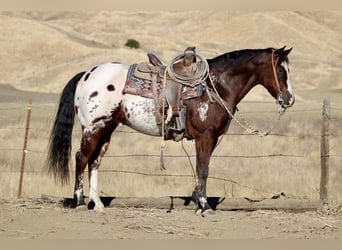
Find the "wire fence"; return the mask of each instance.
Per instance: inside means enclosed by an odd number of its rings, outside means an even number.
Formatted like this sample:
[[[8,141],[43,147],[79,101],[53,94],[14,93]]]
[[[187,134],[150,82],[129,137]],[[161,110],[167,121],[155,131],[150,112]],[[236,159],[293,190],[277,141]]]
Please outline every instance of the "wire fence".
[[[3,121],[0,126],[0,131],[2,142],[0,146],[0,159],[2,163],[2,173],[20,174],[20,161],[21,155],[27,156],[27,165],[35,165],[38,161],[43,162],[47,155],[47,146],[50,132],[56,110],[56,105],[33,105],[32,113],[33,117],[29,129],[27,147],[23,149],[25,125],[28,107],[24,104],[15,104],[0,108],[0,117]],[[241,142],[240,150],[220,149],[224,145],[219,145],[212,155],[212,160],[215,164],[228,161],[247,161],[251,166],[250,161],[261,160],[273,160],[273,165],[280,161],[294,162],[314,158],[305,146],[288,148],[282,152],[273,148],[268,152],[256,150],[263,147],[256,142],[253,150],[241,150],[248,147],[250,141],[257,137],[246,133],[237,126],[232,125],[230,129],[224,136],[221,144],[225,144],[232,140]],[[282,141],[281,145],[288,144],[298,144],[305,145],[307,141],[312,140],[316,142],[315,147],[320,144],[322,111],[321,104],[314,107],[306,108],[300,107],[296,109],[287,111],[287,118],[278,129],[270,133],[267,140]],[[342,153],[340,144],[342,133],[342,108],[332,103],[330,122],[330,133],[332,142],[329,155],[334,164],[340,164]],[[130,146],[120,151],[116,146],[115,150],[109,150],[104,158],[110,161],[130,161],[134,158],[138,162],[152,161],[156,165],[160,157],[157,146],[149,150],[141,150],[144,152],[129,152]],[[192,177],[192,172],[177,172],[168,173],[138,170],[135,168],[115,167],[108,163],[107,167],[100,168],[100,172],[108,173],[157,177]],[[262,107],[254,112],[252,108],[243,113],[246,117],[256,121],[259,125],[267,127],[267,119],[274,115],[273,111],[266,110]],[[240,179],[229,178],[221,175],[222,171],[209,176],[209,179],[222,181],[237,185],[252,190],[260,190],[264,193],[273,193],[272,189],[262,188],[245,184]],[[189,149],[188,157],[183,151],[177,149],[165,154],[164,158],[170,162],[174,162],[178,159],[182,159],[184,163],[194,162],[196,156],[193,149]],[[122,147],[129,136],[132,141],[141,134],[122,125],[114,133]],[[31,166],[25,169],[25,173],[43,174],[47,171],[43,168],[35,168]],[[81,134],[80,126],[76,123],[73,134],[76,139],[74,148],[77,148]],[[336,176],[342,175],[341,170],[337,166]],[[315,154],[315,160],[319,162],[319,156]],[[158,143],[158,139],[153,139],[153,143]],[[309,113],[309,118],[303,117]],[[260,116],[267,117],[260,120]]]

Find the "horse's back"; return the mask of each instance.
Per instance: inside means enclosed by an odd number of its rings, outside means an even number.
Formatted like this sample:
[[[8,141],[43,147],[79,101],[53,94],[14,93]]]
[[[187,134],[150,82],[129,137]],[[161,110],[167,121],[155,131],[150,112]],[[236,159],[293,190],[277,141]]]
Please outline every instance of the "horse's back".
[[[98,122],[105,122],[106,119],[112,119],[112,114],[120,105],[122,98],[122,91],[124,87],[126,79],[128,67],[125,65],[118,63],[103,63],[105,64],[98,65],[88,70],[79,81],[76,89],[75,98],[75,109],[81,124],[83,126],[87,128],[91,127]]]

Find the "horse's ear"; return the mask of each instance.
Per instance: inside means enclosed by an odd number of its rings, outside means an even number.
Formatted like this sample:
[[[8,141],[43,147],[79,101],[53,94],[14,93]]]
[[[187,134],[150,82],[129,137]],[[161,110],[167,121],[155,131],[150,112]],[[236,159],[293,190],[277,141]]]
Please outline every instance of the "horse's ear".
[[[291,47],[290,49],[286,50],[284,50],[284,54],[287,56],[292,50],[294,48]]]
[[[286,49],[286,45],[281,48],[275,50],[274,52],[275,56],[276,56],[282,60],[282,59],[286,58],[288,54],[292,51],[292,48],[286,50],[285,47]]]
[[[281,48],[275,50],[274,53],[275,55],[279,56],[283,54],[284,52],[284,48],[285,50],[286,45]]]

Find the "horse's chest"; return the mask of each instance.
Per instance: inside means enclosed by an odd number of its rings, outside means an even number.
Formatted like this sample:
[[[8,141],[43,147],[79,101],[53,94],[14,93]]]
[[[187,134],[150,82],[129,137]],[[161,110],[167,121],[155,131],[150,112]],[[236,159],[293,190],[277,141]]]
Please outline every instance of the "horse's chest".
[[[197,110],[198,116],[202,122],[206,121],[208,117],[209,105],[209,101],[204,101],[206,102],[200,102],[197,107]]]

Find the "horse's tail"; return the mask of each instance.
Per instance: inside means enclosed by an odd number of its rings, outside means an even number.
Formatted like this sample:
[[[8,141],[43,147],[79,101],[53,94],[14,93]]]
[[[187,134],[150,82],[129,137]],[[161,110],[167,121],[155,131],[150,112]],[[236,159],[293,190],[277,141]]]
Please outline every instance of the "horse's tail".
[[[76,89],[78,82],[84,74],[86,72],[81,72],[74,76],[67,84],[64,88],[62,93],[60,99],[58,110],[56,115],[55,120],[51,133],[49,143],[49,149],[46,164],[48,167],[50,173],[53,173],[56,181],[60,181],[63,185],[69,182],[69,161],[71,153],[72,144],[71,143],[75,112],[74,107],[74,98]]]

